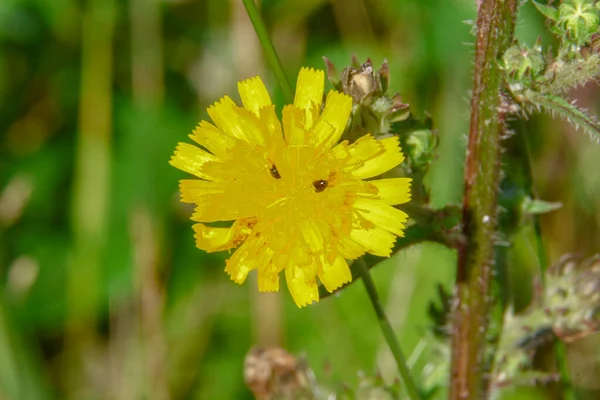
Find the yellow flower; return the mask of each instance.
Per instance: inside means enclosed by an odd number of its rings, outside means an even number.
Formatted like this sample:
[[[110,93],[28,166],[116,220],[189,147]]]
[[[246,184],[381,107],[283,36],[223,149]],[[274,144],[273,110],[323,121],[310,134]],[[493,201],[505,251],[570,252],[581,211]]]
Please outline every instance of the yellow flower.
[[[336,145],[346,127],[352,107],[352,99],[346,95],[330,90],[321,113],[324,85],[324,71],[303,68],[299,73],[294,104],[285,106],[282,112],[282,124],[277,118],[275,108],[261,79],[257,77],[237,83],[243,106],[237,106],[227,95],[207,110],[214,124],[202,121],[190,137],[202,148],[180,142],[170,163],[174,166],[199,178],[180,182],[182,201],[197,205],[192,216],[197,247],[208,252],[223,251],[238,247],[227,261],[225,270],[234,281],[241,284],[251,270],[257,270],[259,291],[278,291],[280,272],[284,270],[288,287],[297,305],[301,307],[319,300],[317,278],[331,292],[352,279],[346,260],[356,259],[367,252],[379,256],[389,257],[397,235],[402,236],[407,214],[391,206],[410,201],[410,178],[364,180],[385,173],[404,160],[396,136],[378,140],[367,134],[351,145],[346,140]],[[234,221],[230,228],[207,225],[217,221]]]

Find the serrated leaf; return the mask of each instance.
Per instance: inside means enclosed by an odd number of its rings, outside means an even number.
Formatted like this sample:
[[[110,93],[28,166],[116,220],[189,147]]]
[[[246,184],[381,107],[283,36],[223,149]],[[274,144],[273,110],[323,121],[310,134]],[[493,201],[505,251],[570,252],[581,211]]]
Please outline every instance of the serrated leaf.
[[[538,199],[533,199],[526,197],[522,205],[523,213],[530,215],[534,215],[547,213],[558,209],[562,207],[562,203],[554,202],[550,202]]]
[[[541,13],[547,18],[555,22],[558,20],[559,14],[558,10],[556,8],[538,3],[534,1],[531,1],[538,10]]]

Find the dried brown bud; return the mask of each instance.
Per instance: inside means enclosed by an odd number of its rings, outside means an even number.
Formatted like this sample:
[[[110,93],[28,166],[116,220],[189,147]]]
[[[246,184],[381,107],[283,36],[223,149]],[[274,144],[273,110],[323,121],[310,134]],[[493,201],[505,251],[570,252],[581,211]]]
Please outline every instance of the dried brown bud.
[[[355,102],[359,103],[369,95],[381,90],[380,83],[369,59],[360,68],[348,67],[343,70],[341,76],[342,92],[349,94]]]
[[[275,347],[273,348],[255,348],[250,350],[245,359],[244,374],[246,384],[258,400],[267,400],[279,398],[299,398],[298,396],[302,394],[306,395],[312,392],[311,371],[302,360],[298,360],[284,349]],[[312,398],[310,397],[300,397],[303,398]]]

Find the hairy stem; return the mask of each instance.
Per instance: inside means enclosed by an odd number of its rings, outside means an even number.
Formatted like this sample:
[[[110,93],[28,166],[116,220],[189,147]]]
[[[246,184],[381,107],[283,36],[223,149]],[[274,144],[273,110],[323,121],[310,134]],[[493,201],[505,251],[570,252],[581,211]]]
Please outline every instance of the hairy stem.
[[[518,0],[483,0],[479,6],[477,22],[474,78],[469,139],[466,159],[463,207],[463,232],[467,241],[458,247],[457,279],[451,343],[452,349],[450,400],[486,398],[488,369],[490,365],[486,344],[492,301],[491,291],[492,271],[497,221],[497,194],[500,181],[501,151],[500,141],[505,129],[505,114],[501,92],[503,74],[498,61],[512,41],[518,5]]]
[[[407,363],[396,336],[387,317],[366,263],[361,257],[355,263],[358,267],[360,271],[364,285],[377,317],[385,339],[396,362],[400,374],[410,398],[414,400],[420,399],[417,388],[411,376]]]
[[[293,91],[287,78],[280,60],[274,47],[254,0],[242,0],[243,3],[261,44],[264,52],[265,57],[281,88],[285,99],[287,103],[292,103],[294,98]]]

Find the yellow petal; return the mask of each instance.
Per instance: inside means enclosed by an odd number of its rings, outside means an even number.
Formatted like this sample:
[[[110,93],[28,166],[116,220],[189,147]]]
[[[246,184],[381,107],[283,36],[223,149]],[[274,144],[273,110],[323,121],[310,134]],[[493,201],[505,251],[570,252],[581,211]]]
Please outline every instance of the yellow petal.
[[[344,258],[338,256],[332,264],[328,264],[322,260],[322,269],[318,275],[320,280],[327,290],[331,292],[352,280],[352,276],[349,268]]]
[[[226,264],[225,271],[230,276],[233,281],[239,284],[243,283],[247,277],[248,273],[252,270],[257,268],[256,262],[253,262],[252,258],[247,256],[247,253],[243,246],[236,250],[230,259],[226,260]]]
[[[319,298],[318,292],[318,288],[315,276],[315,271],[311,271],[308,267],[302,268],[294,265],[290,265],[285,268],[286,278],[288,288],[294,300],[298,307],[303,307],[314,302],[318,302]]]
[[[340,138],[346,128],[352,108],[352,97],[332,90],[328,94],[325,106],[323,111],[313,130],[311,138],[316,144],[324,144],[329,148],[333,146]]]
[[[338,245],[338,250],[340,254],[343,258],[353,260],[358,258],[365,254],[365,248],[359,244],[347,237],[340,238]]]
[[[307,111],[309,111],[315,107],[318,109],[321,106],[324,88],[324,72],[321,70],[316,70],[303,67],[300,71],[298,77],[294,101],[294,105],[298,108]],[[306,125],[311,126],[312,122]]]
[[[226,155],[230,149],[235,146],[236,140],[233,138],[225,134],[213,125],[206,121],[201,121],[200,123],[190,136],[190,138],[200,145],[205,148],[218,157],[222,157]]]
[[[260,292],[277,292],[279,289],[279,273],[267,273],[259,270],[257,279],[258,283],[258,288]]]
[[[217,102],[207,109],[207,111],[216,126],[228,135],[251,144],[258,144],[263,145],[266,140],[266,129],[257,116],[245,109],[237,106],[229,97],[225,96],[220,102]]]
[[[408,202],[411,198],[410,188],[412,179],[410,178],[392,178],[388,179],[382,179],[370,181],[368,182],[375,186],[378,190],[377,198],[389,205],[396,205]]]
[[[302,120],[302,111],[296,107],[291,105],[288,105],[283,108],[282,115],[283,129],[286,143],[289,145],[302,145],[306,143],[307,133],[304,128]]]
[[[299,221],[299,230],[310,250],[310,253],[318,253],[323,251],[323,233],[316,222],[311,219],[305,219]]]
[[[179,143],[170,161],[170,164],[179,169],[192,174],[200,178],[211,180],[215,180],[215,177],[210,176],[203,172],[203,166],[210,162],[215,162],[219,161],[217,157],[195,146],[185,143]]]
[[[269,134],[270,141],[282,142],[283,138],[281,124],[276,114],[274,105],[272,105],[261,108],[259,113],[259,117],[264,124]]]
[[[215,182],[203,180],[181,180],[180,185],[181,201],[185,203],[205,203],[203,198],[208,195],[212,195],[224,192],[226,185],[222,182]]]
[[[389,137],[378,141],[383,147],[384,151],[382,153],[365,161],[363,165],[355,169],[352,173],[353,176],[363,179],[379,175],[390,170],[400,164],[405,159],[399,147],[399,142],[397,137]]]
[[[402,211],[395,208],[379,200],[366,199],[362,198],[357,198],[354,203],[354,208],[367,220],[379,227],[387,230],[398,236],[403,237],[404,224],[408,219],[408,215]]]
[[[233,227],[227,228],[223,228],[209,227],[199,223],[192,226],[195,232],[196,246],[199,248],[208,252],[214,252],[227,250],[231,248],[239,246],[246,238],[251,231],[248,227],[241,224],[234,223]]]
[[[248,237],[244,243],[235,251],[229,260],[227,260],[225,271],[227,272],[234,281],[241,284],[246,278],[250,271],[259,268],[261,259],[258,256],[260,249],[265,240],[255,235],[253,235]]]
[[[366,251],[372,254],[383,257],[389,257],[391,253],[396,237],[388,231],[381,228],[376,228],[366,229],[356,228],[351,231],[350,236],[352,240],[361,245],[366,249]]]
[[[194,196],[185,200],[191,200],[197,205],[191,217],[192,221],[204,223],[208,222],[225,221],[230,221],[240,219],[249,220],[256,216],[256,210],[252,203],[241,201],[240,198],[232,195],[237,189],[236,187],[230,188],[223,192],[218,192],[219,187],[216,185],[212,187],[208,186],[215,193],[201,192],[196,192]]]
[[[271,99],[265,86],[260,77],[256,76],[256,77],[251,78],[244,81],[238,82],[238,90],[244,107],[249,111],[258,116],[261,108],[271,105]]]
[[[352,171],[363,166],[365,162],[383,154],[386,150],[382,143],[369,134],[361,137],[352,144],[348,145],[346,141],[343,142],[333,148],[332,153],[334,157],[344,162],[344,170]]]
[[[341,142],[329,151],[329,155],[333,159],[337,169],[353,176],[355,170],[363,166],[367,160],[377,157],[385,152],[385,147],[377,140],[369,134],[359,139],[352,144],[348,144],[348,141]],[[377,189],[371,186],[371,190],[376,194]],[[352,181],[360,181],[358,178]]]

